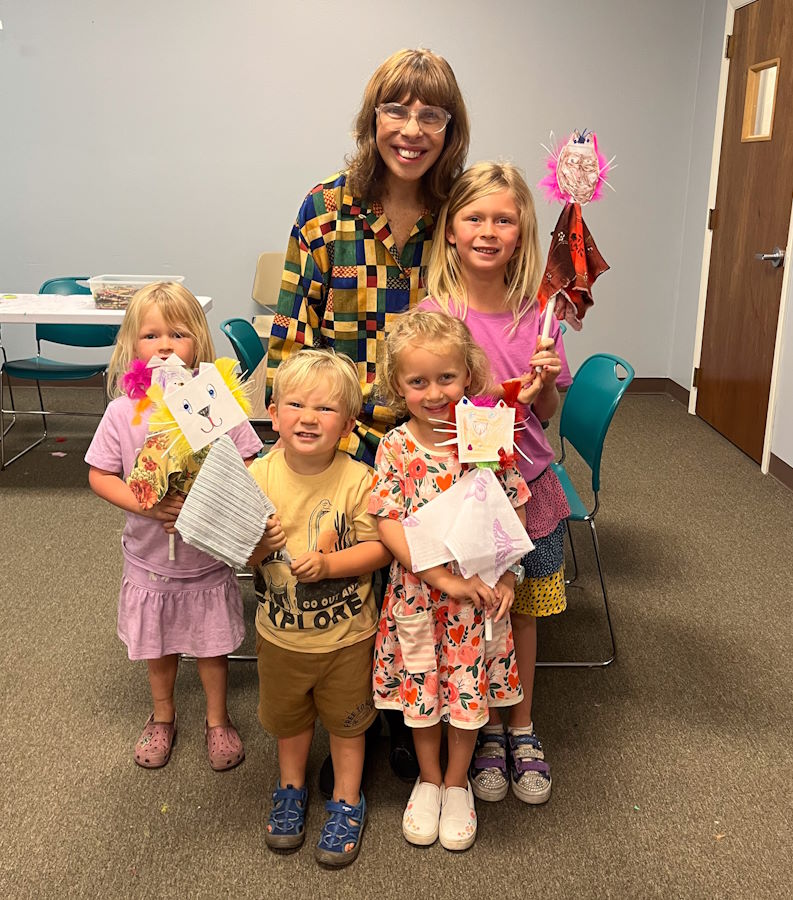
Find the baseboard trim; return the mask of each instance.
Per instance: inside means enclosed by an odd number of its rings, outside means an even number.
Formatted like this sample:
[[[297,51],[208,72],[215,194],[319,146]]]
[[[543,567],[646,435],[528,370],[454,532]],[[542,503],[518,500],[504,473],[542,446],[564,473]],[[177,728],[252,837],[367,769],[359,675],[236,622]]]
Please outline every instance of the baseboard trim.
[[[689,399],[689,391],[671,379],[661,377],[657,378],[645,377],[636,377],[628,387],[628,393],[659,394],[668,394],[683,405],[687,406]]]
[[[779,481],[786,487],[793,490],[793,467],[772,453],[771,452],[769,463],[769,473]]]

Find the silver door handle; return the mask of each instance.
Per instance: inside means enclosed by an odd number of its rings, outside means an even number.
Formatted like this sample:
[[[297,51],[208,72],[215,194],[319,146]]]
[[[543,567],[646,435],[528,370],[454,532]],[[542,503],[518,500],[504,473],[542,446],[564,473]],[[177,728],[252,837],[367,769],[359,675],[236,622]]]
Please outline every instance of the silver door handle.
[[[783,263],[785,255],[785,251],[778,247],[775,247],[771,253],[756,253],[755,258],[762,261],[770,261],[774,267],[780,267]]]

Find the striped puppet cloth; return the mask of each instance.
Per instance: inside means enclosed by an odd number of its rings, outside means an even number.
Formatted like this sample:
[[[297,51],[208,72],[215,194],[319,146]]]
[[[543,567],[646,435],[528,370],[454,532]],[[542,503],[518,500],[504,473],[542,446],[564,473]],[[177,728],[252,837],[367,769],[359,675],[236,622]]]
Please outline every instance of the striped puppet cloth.
[[[275,507],[255,482],[229,435],[223,435],[214,442],[194,481],[174,526],[185,542],[234,567],[244,567],[265,531],[267,519],[275,512]]]

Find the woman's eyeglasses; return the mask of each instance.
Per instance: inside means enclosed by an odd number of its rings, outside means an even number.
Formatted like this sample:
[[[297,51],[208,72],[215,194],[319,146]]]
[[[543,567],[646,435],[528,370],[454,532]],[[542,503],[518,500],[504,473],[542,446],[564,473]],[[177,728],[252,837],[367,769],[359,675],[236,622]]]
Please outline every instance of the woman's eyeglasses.
[[[439,133],[443,131],[452,117],[450,113],[441,107],[431,106],[423,106],[416,110],[411,110],[401,103],[386,103],[375,108],[375,112],[379,115],[381,123],[385,124],[391,127],[405,127],[411,118],[415,118],[421,131],[427,133]]]

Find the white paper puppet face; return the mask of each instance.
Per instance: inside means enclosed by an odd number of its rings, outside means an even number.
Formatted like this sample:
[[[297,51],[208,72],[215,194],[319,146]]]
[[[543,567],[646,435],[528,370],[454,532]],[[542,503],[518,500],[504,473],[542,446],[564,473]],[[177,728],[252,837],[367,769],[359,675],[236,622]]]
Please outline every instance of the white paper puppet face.
[[[515,423],[515,410],[500,400],[494,407],[478,406],[472,403],[467,397],[463,397],[456,406],[455,411],[457,430],[458,457],[463,463],[492,462],[500,459],[499,451],[502,450],[509,455],[513,453],[513,439]]]
[[[215,365],[210,365],[182,387],[171,391],[164,397],[164,401],[194,452],[199,450],[247,419],[245,412],[235,399]]]

